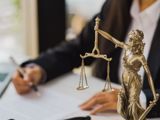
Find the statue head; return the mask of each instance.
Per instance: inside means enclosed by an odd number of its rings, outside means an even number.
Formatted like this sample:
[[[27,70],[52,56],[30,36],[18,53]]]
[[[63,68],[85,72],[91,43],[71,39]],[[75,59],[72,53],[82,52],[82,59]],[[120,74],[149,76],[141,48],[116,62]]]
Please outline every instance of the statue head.
[[[143,40],[144,36],[143,32],[137,29],[135,30],[130,31],[128,35],[129,35],[129,45],[131,46],[131,50],[133,54],[143,54],[144,47],[145,43],[143,43]]]

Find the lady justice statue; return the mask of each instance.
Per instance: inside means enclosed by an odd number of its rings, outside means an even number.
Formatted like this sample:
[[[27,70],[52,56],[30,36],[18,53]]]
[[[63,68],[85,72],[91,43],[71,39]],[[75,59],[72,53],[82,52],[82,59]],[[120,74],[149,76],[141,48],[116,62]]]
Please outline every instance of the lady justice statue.
[[[97,32],[105,38],[115,44],[116,47],[119,47],[124,49],[123,60],[123,65],[124,69],[122,75],[122,82],[121,80],[122,87],[118,95],[118,99],[117,108],[118,113],[126,120],[144,120],[149,112],[156,103],[158,99],[159,95],[157,94],[156,93],[153,82],[151,74],[147,64],[147,62],[143,54],[144,46],[143,40],[144,36],[142,31],[138,30],[132,30],[129,34],[129,42],[125,43],[120,41],[116,39],[106,32],[103,31],[99,29],[97,25],[95,27],[95,31]],[[153,101],[150,101],[150,103],[146,110],[140,105],[139,98],[142,86],[142,82],[141,77],[138,73],[140,69],[143,65],[143,67],[147,75],[150,88],[153,94]],[[100,21],[98,17],[96,20],[96,24],[97,23]]]

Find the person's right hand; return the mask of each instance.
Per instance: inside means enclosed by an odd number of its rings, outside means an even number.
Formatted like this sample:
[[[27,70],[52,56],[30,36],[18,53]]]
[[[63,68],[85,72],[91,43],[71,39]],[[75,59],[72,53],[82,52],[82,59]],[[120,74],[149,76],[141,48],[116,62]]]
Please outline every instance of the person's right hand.
[[[12,77],[12,81],[18,94],[25,94],[30,92],[31,91],[31,87],[30,85],[32,84],[37,85],[40,81],[42,77],[42,70],[39,66],[36,65],[30,66],[23,68],[25,72],[25,76],[23,78],[18,71],[15,72]]]
[[[91,115],[92,114],[96,114],[101,112],[112,111],[117,111],[117,106],[118,94],[119,90],[117,89],[112,90],[114,91],[106,92],[100,92],[96,94],[92,97],[82,104],[80,106],[81,109],[84,110],[90,110]]]

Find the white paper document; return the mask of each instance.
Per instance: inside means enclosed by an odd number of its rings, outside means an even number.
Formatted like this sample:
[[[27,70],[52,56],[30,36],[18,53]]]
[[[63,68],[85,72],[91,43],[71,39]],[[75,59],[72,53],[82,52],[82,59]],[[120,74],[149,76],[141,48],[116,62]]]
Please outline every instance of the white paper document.
[[[15,95],[13,98],[11,97],[4,101],[1,101],[0,104],[0,120],[7,120],[13,118],[11,119],[20,120],[58,120],[69,114],[70,114],[74,111],[77,111],[78,109],[77,105],[81,103],[80,101],[76,99],[65,95],[61,93],[58,93],[53,91],[49,91],[42,88],[40,88],[40,90],[41,96],[36,96],[36,94],[34,93],[27,95],[23,96]],[[11,93],[12,95],[14,94],[12,93]]]

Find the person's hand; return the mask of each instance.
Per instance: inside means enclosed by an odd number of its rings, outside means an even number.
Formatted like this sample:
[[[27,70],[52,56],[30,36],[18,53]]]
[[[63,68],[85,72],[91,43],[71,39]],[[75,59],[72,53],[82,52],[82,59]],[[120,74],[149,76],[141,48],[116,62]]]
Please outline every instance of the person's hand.
[[[36,65],[32,65],[34,66],[30,66],[23,68],[25,72],[25,76],[22,77],[18,71],[15,72],[12,77],[12,81],[14,85],[17,92],[17,93],[21,94],[25,94],[30,92],[31,91],[31,87],[30,85],[32,84],[37,85],[40,81],[42,77],[42,71],[40,67]]]
[[[80,106],[81,109],[84,110],[91,110],[91,114],[94,114],[102,112],[111,111],[115,111],[117,110],[117,106],[118,94],[119,90],[117,89],[112,90],[114,91],[106,92],[100,92],[95,95],[88,100],[82,104]]]

